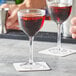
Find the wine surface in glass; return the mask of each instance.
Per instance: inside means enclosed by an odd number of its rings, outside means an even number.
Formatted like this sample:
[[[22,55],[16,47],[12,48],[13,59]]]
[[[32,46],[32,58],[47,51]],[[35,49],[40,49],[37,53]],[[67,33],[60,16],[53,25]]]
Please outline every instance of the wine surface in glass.
[[[35,14],[34,13],[30,14],[27,14],[21,18],[21,27],[26,34],[30,36],[34,36],[41,28],[42,27],[44,22],[45,16],[40,16],[39,14]]]
[[[51,19],[58,23],[63,23],[69,16],[71,12],[72,6],[71,5],[60,3],[62,4],[56,3],[52,3],[50,7],[49,5],[49,8]]]

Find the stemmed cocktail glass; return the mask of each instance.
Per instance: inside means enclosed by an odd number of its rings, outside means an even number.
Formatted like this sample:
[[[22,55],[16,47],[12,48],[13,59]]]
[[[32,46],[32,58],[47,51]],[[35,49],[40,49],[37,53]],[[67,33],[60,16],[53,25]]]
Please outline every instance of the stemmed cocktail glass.
[[[45,19],[45,10],[39,9],[25,9],[18,11],[18,17],[20,28],[22,29],[24,33],[26,33],[29,38],[30,44],[29,59],[29,61],[28,62],[20,63],[14,63],[14,65],[16,69],[16,70],[21,71],[25,71],[40,70],[46,70],[50,69],[46,63],[47,62],[34,62],[33,57],[33,43],[34,37],[42,27]]]
[[[48,54],[50,54],[60,56],[65,56],[74,52],[75,51],[69,50],[71,49],[62,48],[61,45],[61,31],[63,22],[67,20],[71,13],[72,7],[72,0],[46,0],[49,14],[50,14],[51,20],[53,20],[57,25],[58,31],[57,35],[58,33],[57,40],[57,47],[50,48],[45,50]],[[46,53],[44,51],[40,51],[40,53]],[[52,25],[49,26],[52,27]],[[69,26],[69,25],[68,24],[68,26]]]

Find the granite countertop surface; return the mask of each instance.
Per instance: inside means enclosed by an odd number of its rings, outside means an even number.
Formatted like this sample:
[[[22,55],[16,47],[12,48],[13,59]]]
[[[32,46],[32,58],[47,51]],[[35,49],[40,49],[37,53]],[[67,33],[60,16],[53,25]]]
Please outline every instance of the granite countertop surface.
[[[41,71],[25,72],[17,72],[15,69],[13,65],[13,63],[19,62],[23,62],[28,61],[29,46],[29,42],[26,40],[20,40],[8,39],[4,39],[0,38],[0,76],[40,76],[38,75],[43,76],[76,76],[76,55],[75,53],[71,55],[65,57],[61,57],[49,55],[46,55],[38,53],[39,51],[52,47],[56,46],[56,42],[46,42],[38,41],[34,41],[34,61],[43,61],[47,62],[47,63],[52,70],[46,71]],[[72,49],[76,50],[76,44],[74,44],[62,43],[62,46]]]

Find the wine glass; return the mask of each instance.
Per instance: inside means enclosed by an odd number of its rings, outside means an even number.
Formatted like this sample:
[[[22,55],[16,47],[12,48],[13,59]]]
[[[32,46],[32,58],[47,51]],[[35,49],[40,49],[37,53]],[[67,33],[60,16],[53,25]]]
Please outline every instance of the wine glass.
[[[34,37],[42,27],[45,19],[45,10],[39,9],[22,9],[24,10],[20,10],[18,13],[18,17],[20,28],[24,31],[22,32],[26,33],[29,38],[30,44],[29,58],[29,62],[19,63],[14,63],[14,65],[17,71],[25,71],[40,70],[49,70],[50,69],[48,65],[47,66],[46,62],[34,62],[33,57],[33,43]]]
[[[72,7],[72,0],[46,0],[47,5],[49,14],[50,14],[51,20],[53,20],[57,25],[58,32],[57,35],[58,33],[57,40],[57,47],[50,48],[44,51],[49,52],[47,53],[50,54],[60,56],[65,56],[70,54],[74,52],[73,51],[69,49],[63,48],[61,46],[61,31],[63,22],[67,20],[71,13]],[[41,51],[40,53],[46,53],[42,51]],[[51,26],[50,25],[50,27],[51,27]],[[47,51],[47,50],[48,50],[49,51]]]

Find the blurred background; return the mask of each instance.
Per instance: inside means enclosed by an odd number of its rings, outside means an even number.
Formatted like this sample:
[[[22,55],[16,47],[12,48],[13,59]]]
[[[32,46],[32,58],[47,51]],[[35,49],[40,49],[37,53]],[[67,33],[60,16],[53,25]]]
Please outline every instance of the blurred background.
[[[62,29],[63,35],[67,37],[68,35],[68,37],[71,36],[69,30],[69,29],[71,25],[70,20],[71,22],[72,17],[76,16],[76,0],[73,0],[72,12],[70,16],[67,20],[67,22],[66,20],[64,24],[63,22],[63,31]],[[57,28],[56,24],[52,21],[50,20],[46,20],[44,23],[44,25],[42,29],[41,30],[41,31],[50,32],[57,32]],[[23,2],[25,0],[6,0],[6,1],[7,3],[12,4],[19,4]],[[50,16],[48,14],[45,16]],[[4,3],[5,0],[2,0]],[[48,13],[47,9],[46,12]],[[0,1],[1,4],[1,0]],[[47,23],[48,23],[48,24],[47,25]]]

